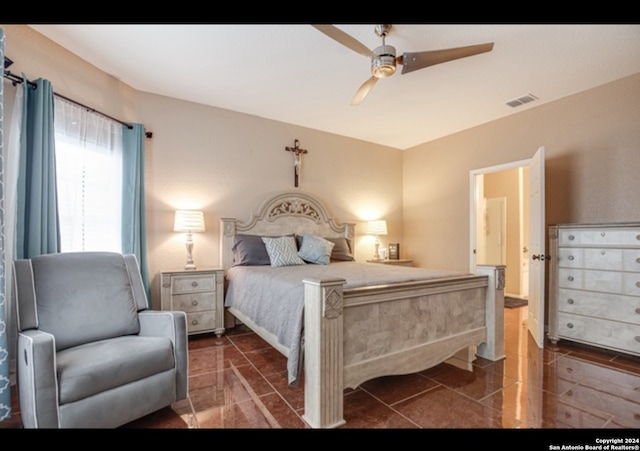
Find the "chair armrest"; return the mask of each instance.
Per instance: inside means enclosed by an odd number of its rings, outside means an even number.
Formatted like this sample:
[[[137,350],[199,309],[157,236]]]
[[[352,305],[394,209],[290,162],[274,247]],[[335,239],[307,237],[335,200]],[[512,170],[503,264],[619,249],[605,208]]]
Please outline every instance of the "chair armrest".
[[[188,343],[186,319],[186,313],[182,311],[171,311],[146,310],[139,312],[140,330],[140,335],[145,336],[164,336],[169,338],[173,342],[174,356],[176,364],[177,377],[176,382],[176,400],[180,400],[186,398],[188,393]]]
[[[59,428],[58,407],[58,394],[55,361],[55,337],[49,333],[33,329],[21,331],[18,335],[16,360],[17,364],[19,399],[21,407],[21,417],[24,428]]]

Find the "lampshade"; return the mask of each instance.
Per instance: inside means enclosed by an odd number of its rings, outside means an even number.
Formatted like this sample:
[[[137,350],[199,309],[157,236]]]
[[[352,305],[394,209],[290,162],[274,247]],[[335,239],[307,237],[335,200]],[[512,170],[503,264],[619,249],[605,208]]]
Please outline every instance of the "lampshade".
[[[369,221],[367,225],[367,229],[366,233],[369,235],[387,235],[387,224],[386,220],[375,220],[373,221]]]
[[[174,231],[177,232],[204,232],[205,228],[204,215],[202,211],[194,210],[178,210],[175,212]]]

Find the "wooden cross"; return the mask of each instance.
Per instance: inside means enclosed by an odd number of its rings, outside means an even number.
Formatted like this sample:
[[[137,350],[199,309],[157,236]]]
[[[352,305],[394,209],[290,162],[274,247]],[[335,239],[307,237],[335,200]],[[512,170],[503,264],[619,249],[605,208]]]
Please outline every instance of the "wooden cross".
[[[299,143],[298,139],[295,139],[295,147],[285,147],[286,151],[292,152],[294,159],[294,183],[295,187],[298,187],[299,181],[299,177],[302,165],[302,155],[308,153],[308,151],[304,149],[299,148]]]

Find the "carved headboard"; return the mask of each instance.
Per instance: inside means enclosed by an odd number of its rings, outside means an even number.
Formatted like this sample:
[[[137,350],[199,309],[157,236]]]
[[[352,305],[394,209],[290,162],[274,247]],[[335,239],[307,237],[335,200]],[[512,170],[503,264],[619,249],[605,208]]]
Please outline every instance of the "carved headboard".
[[[235,218],[220,218],[220,259],[219,263],[225,270],[231,267],[233,263],[233,251],[234,237],[237,233],[256,235],[274,236],[288,234],[295,234],[302,235],[306,232],[325,237],[345,237],[353,243],[355,224],[351,223],[340,224],[330,217],[322,203],[312,195],[297,191],[286,191],[266,199],[254,214],[244,223]]]

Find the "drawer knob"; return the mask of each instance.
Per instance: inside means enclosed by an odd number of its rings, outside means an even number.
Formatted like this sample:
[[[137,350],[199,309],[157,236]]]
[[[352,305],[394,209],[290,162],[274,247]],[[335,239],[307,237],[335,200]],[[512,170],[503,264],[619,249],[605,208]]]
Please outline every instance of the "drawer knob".
[[[574,304],[574,300],[570,298],[567,300],[568,305],[569,304]]]
[[[636,239],[640,241],[640,234],[638,235],[636,235]]]
[[[197,326],[198,322],[195,318],[194,320],[192,320],[191,324],[195,326],[196,324]]]
[[[571,323],[568,323],[567,326],[570,330],[571,329],[575,326]]]
[[[635,338],[636,342],[640,342],[640,336],[636,336]]]
[[[570,281],[574,281],[574,277],[572,276],[568,276],[568,278],[566,278]]]
[[[640,281],[636,282],[636,287],[639,287],[640,289]]]
[[[575,257],[572,255],[571,255],[567,258],[571,261],[573,261]]]
[[[606,233],[605,232],[601,232],[601,236],[604,237]]]
[[[606,251],[604,250],[602,250],[600,251],[601,255],[605,255],[606,253]]]
[[[640,307],[639,307],[635,309],[635,312],[638,314],[640,314]]]
[[[198,285],[199,284],[195,281],[194,281],[190,284],[194,287],[197,287]]]
[[[568,239],[571,241],[573,241],[575,239],[574,235],[569,235]]]
[[[635,260],[637,261],[635,262],[640,263],[640,257]]]
[[[198,301],[196,300],[192,300],[191,304],[192,306],[196,306],[198,305]]]

